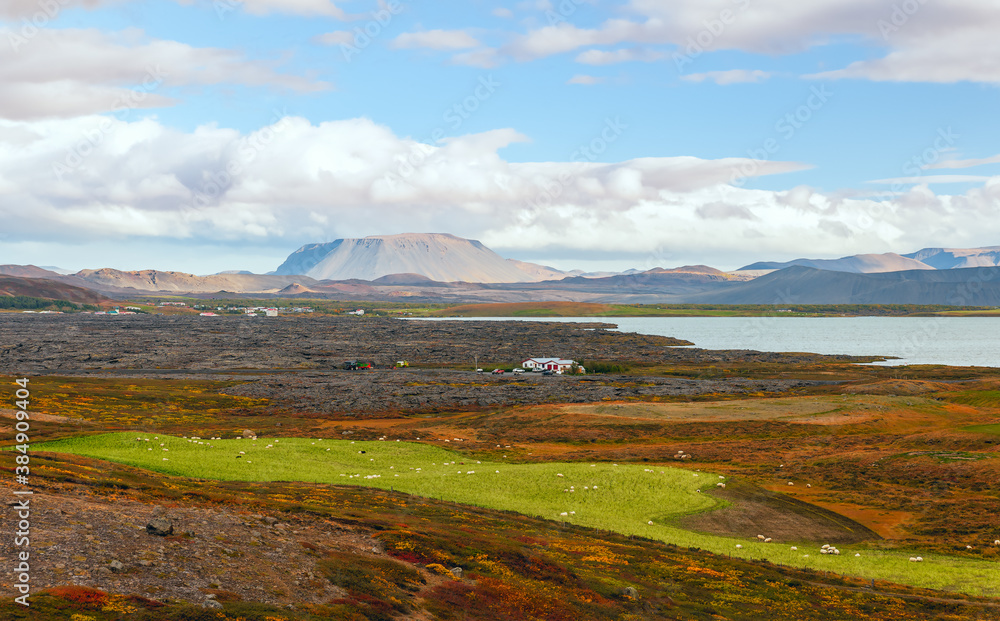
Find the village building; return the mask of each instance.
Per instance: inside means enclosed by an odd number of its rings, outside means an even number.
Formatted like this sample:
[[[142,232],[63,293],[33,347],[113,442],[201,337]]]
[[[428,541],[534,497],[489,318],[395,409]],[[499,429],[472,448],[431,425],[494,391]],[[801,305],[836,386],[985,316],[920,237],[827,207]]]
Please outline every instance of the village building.
[[[522,367],[531,370],[550,370],[557,373],[562,373],[570,371],[577,363],[573,360],[557,358],[530,358],[522,361]],[[576,366],[580,372],[584,372],[583,367]]]

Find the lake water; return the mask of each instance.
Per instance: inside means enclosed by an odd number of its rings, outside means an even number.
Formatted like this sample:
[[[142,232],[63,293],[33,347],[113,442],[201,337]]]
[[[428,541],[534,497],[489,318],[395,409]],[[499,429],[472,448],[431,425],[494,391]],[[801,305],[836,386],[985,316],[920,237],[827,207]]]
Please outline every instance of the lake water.
[[[896,317],[813,318],[773,317],[604,318],[466,318],[462,320],[512,320],[616,323],[620,331],[676,337],[693,342],[698,347],[708,349],[745,349],[776,352],[808,352],[824,354],[870,355],[894,356],[900,358],[882,364],[942,364],[956,366],[1000,367],[1000,317],[900,318]]]

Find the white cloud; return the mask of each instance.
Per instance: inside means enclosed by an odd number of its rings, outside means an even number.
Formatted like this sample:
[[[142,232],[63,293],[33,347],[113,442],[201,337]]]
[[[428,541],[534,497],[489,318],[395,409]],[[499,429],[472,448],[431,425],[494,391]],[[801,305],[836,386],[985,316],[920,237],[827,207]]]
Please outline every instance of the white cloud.
[[[342,30],[343,31],[334,31],[314,37],[313,41],[320,44],[333,46],[340,45],[354,45],[355,41],[356,33]]]
[[[398,49],[404,49],[423,48],[437,50],[452,50],[474,48],[480,46],[479,41],[467,32],[463,30],[431,30],[422,32],[403,33],[394,39],[392,46]]]
[[[685,75],[681,77],[682,80],[696,82],[711,81],[719,85],[726,85],[738,83],[759,83],[771,77],[771,73],[760,70],[748,70],[736,69],[734,70],[705,72]]]
[[[487,69],[495,68],[501,64],[501,59],[496,49],[489,47],[456,54],[451,59],[451,63],[457,65],[470,66]]]
[[[389,129],[362,118],[313,125],[301,118],[275,119],[274,123],[248,135],[209,124],[184,134],[149,119],[128,122],[97,115],[70,119],[27,122],[0,121],[0,215],[6,222],[4,235],[22,240],[79,242],[139,236],[164,239],[277,240],[327,237],[330,232],[322,222],[335,222],[339,232],[371,233],[374,222],[390,223],[405,230],[459,230],[469,235],[510,229],[526,219],[571,225],[558,214],[581,214],[588,219],[631,213],[644,204],[672,211],[671,203],[729,180],[742,159],[648,158],[612,164],[577,162],[510,163],[497,154],[503,147],[527,139],[511,129],[454,137],[435,147],[396,136]],[[803,168],[796,163],[770,162],[760,166],[760,174],[774,174]],[[571,241],[560,232],[556,239]]]
[[[743,158],[708,160],[692,157],[644,158],[615,163],[594,162],[584,151],[567,155],[565,161],[513,163],[499,155],[505,147],[528,138],[510,129],[453,137],[436,146],[418,143],[364,118],[313,124],[302,118],[280,118],[250,135],[209,124],[183,133],[148,119],[126,122],[100,115],[61,120],[0,122],[0,211],[5,239],[44,244],[71,244],[140,238],[198,244],[211,240],[292,248],[305,241],[321,241],[340,236],[413,231],[449,231],[506,249],[564,248],[567,252],[654,253],[663,246],[688,256],[797,254],[810,255],[885,251],[939,244],[941,239],[962,243],[955,231],[1000,236],[1000,177],[993,177],[962,196],[937,195],[924,185],[882,202],[827,195],[802,186],[785,192],[746,189],[729,184],[749,162],[761,176],[807,169],[796,162],[752,162]],[[604,148],[595,134],[594,152]]]
[[[923,81],[948,83],[960,81],[1000,83],[1000,41],[994,34],[1000,30],[1000,14],[991,0],[951,0],[944,2],[885,3],[866,0],[697,0],[630,0],[620,16],[588,29],[567,22],[531,29],[513,38],[502,53],[523,62],[594,46],[634,45],[659,46],[680,64],[709,51],[732,50],[771,55],[791,54],[852,38],[888,49],[885,56],[812,76],[826,79],[851,78],[885,81]]]
[[[493,16],[508,19],[513,18],[514,14],[510,9],[503,7],[496,7],[491,13]]]
[[[587,85],[596,85],[604,82],[606,78],[587,75],[577,74],[568,80],[566,84]]]
[[[350,18],[346,13],[330,0],[240,0],[237,4],[242,6],[246,12],[255,15],[267,15],[273,13],[281,13],[311,16],[322,16],[343,19]],[[185,4],[191,0],[177,0]]]
[[[928,175],[924,176],[903,177],[873,180],[868,183],[892,185],[925,184],[971,183],[981,183],[991,180],[990,176],[972,175]]]
[[[651,62],[663,59],[666,55],[665,53],[641,48],[631,48],[608,51],[593,49],[583,52],[576,57],[575,61],[582,64],[595,65],[606,65],[627,62]]]
[[[64,10],[74,8],[85,8],[92,9],[100,6],[129,1],[127,0],[53,0],[46,2],[39,0],[3,0],[0,4],[0,18],[6,17],[14,19],[26,17],[35,21],[40,25],[44,26],[48,21],[54,19]]]
[[[172,100],[160,92],[161,86],[231,84],[274,87],[302,92],[325,90],[330,85],[293,75],[278,73],[273,62],[249,61],[240,52],[219,48],[198,48],[174,41],[150,39],[141,31],[129,30],[116,33],[106,33],[96,30],[44,29],[18,47],[0,45],[0,118],[20,119],[70,116],[108,111],[124,107],[156,107],[173,104]]]
[[[253,15],[265,15],[276,13],[329,17],[339,19],[347,19],[351,18],[331,0],[220,0],[206,3],[207,8],[223,16],[229,12],[241,10]],[[130,2],[130,0],[4,0],[0,5],[0,17],[18,18],[25,17],[43,16],[45,20],[53,20],[62,10],[80,7],[91,9]],[[195,0],[173,0],[179,4],[184,5],[194,4]]]
[[[954,83],[964,81],[1000,84],[1000,41],[995,34],[1000,27],[1000,19],[993,19],[993,31],[986,32],[971,28],[961,28],[929,34],[914,32],[900,35],[891,52],[882,58],[854,62],[845,68],[814,74],[806,77],[820,79],[862,79],[876,81]]]
[[[1000,154],[992,157],[960,160],[956,159],[947,160],[925,166],[924,169],[957,169],[974,167],[983,165],[996,164],[1000,164]]]

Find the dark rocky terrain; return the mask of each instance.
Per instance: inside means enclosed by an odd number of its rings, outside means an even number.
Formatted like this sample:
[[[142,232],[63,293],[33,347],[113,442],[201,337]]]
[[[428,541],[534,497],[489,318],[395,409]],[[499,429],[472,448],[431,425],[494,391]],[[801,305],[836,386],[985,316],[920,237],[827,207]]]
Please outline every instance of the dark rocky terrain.
[[[417,366],[446,366],[473,369],[477,359],[480,367],[518,364],[527,357],[557,356],[579,360],[627,361],[646,364],[703,363],[743,361],[797,364],[822,361],[863,362],[871,358],[772,353],[743,350],[713,351],[682,347],[691,343],[679,339],[614,331],[614,323],[588,323],[465,321],[425,321],[370,317],[312,317],[264,318],[169,316],[36,315],[0,314],[0,372],[115,370],[198,370],[207,372],[258,369],[332,370],[341,368],[345,360],[361,359],[387,369],[400,359]]]
[[[685,340],[612,331],[613,324],[517,322],[414,321],[382,318],[312,317],[271,319],[231,317],[48,315],[0,314],[0,373],[19,374],[166,376],[178,375],[235,378],[250,382],[230,389],[230,394],[269,399],[275,406],[320,414],[419,411],[555,402],[577,403],[615,399],[654,399],[687,395],[781,392],[811,384],[801,380],[687,379],[668,377],[507,375],[475,374],[475,363],[486,369],[517,365],[526,357],[555,355],[585,361],[601,360],[645,364],[690,364],[843,361],[864,360],[859,358],[743,351],[712,351],[683,347]],[[343,362],[356,359],[372,362],[374,371],[344,371]],[[409,369],[393,369],[396,360],[409,361]]]

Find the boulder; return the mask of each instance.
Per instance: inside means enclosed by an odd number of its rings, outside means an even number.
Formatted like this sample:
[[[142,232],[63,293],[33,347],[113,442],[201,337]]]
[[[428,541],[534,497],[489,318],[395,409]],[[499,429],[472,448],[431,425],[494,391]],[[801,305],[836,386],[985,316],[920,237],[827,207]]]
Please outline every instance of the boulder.
[[[256,432],[253,431],[248,429],[244,429],[242,432],[242,437],[247,439],[256,437],[257,436]]]
[[[174,530],[172,521],[166,517],[162,516],[152,518],[146,526],[146,530],[147,534],[158,536],[165,536],[172,535]]]
[[[108,566],[112,572],[117,573],[124,571],[124,566],[121,562],[116,559],[110,561],[109,566]]]
[[[463,569],[460,567],[454,567],[449,570],[455,579],[460,580],[463,574]]]
[[[623,589],[623,595],[627,598],[636,602],[639,598],[639,594],[637,590],[633,587],[630,586]]]

